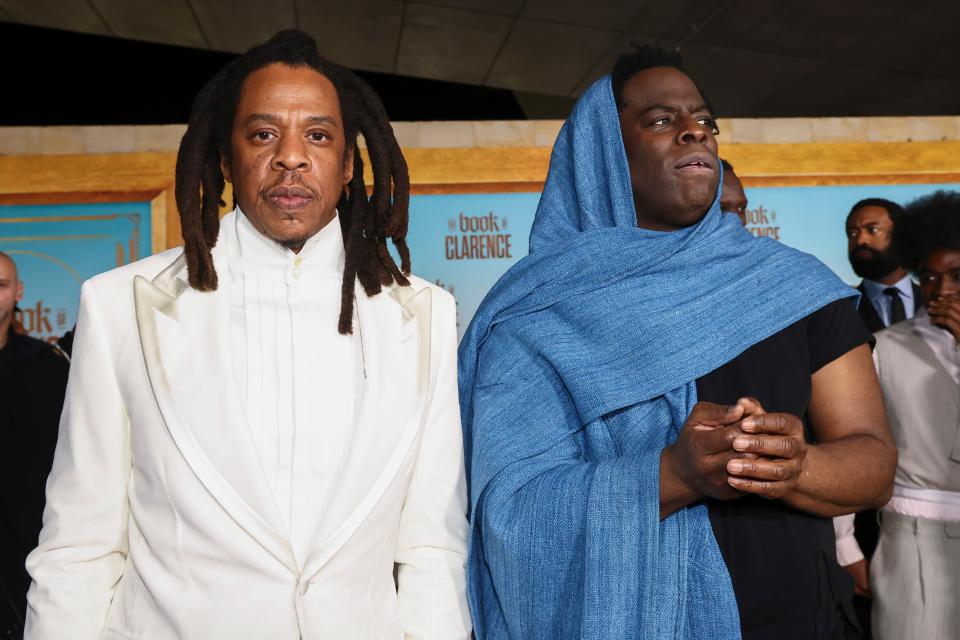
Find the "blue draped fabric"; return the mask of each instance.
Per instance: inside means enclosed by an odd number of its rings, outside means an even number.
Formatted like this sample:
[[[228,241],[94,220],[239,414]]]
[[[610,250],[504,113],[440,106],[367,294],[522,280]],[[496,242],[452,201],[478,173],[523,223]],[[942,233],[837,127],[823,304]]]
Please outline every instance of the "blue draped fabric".
[[[470,494],[471,540],[468,574],[469,597],[477,639],[740,638],[739,620],[729,575],[712,533],[704,504],[693,505],[659,521],[659,460],[662,449],[673,442],[696,400],[695,381],[749,348],[835,299],[857,295],[816,259],[769,239],[750,236],[735,216],[719,212],[719,194],[704,219],[692,227],[670,233],[637,228],[628,169],[609,77],[597,81],[582,97],[558,136],[530,239],[530,254],[506,273],[487,295],[462,341],[459,353],[460,396]]]

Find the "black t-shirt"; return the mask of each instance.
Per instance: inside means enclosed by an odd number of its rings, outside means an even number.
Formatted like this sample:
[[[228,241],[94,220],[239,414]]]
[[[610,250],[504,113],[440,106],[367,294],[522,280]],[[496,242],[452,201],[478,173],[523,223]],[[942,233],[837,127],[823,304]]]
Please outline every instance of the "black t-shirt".
[[[743,639],[820,640],[859,637],[853,625],[852,578],[837,564],[832,520],[803,513],[779,501],[752,496],[727,501],[707,500],[712,528],[730,573],[739,609]],[[754,396],[768,412],[789,413],[803,418],[808,442],[814,442],[806,414],[811,395],[813,373],[858,346],[873,340],[849,298],[830,304],[743,352],[737,358],[697,380],[698,400],[732,405],[739,397]]]

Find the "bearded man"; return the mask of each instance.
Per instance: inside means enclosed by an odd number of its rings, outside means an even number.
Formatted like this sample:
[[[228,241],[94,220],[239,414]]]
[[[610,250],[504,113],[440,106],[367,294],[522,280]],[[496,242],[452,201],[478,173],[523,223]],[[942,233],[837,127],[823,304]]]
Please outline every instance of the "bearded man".
[[[96,277],[83,285],[73,363],[39,545],[26,562],[32,578],[26,639],[205,639],[467,638],[471,632],[464,591],[466,517],[455,369],[455,306],[451,295],[412,276],[405,240],[409,183],[405,164],[382,105],[371,89],[350,72],[321,58],[311,37],[288,30],[234,60],[201,89],[178,155],[175,186],[185,245]],[[368,198],[357,135],[365,138],[376,184]],[[232,182],[236,209],[220,221],[218,212],[225,181]],[[386,249],[390,237],[402,258],[397,266]]]
[[[868,328],[874,332],[913,317],[915,310],[921,307],[919,287],[911,280],[905,265],[910,259],[903,255],[905,249],[907,229],[905,224],[903,207],[892,201],[880,198],[869,198],[857,202],[852,208],[846,220],[849,259],[854,272],[863,279],[858,288],[863,299],[858,309]]]

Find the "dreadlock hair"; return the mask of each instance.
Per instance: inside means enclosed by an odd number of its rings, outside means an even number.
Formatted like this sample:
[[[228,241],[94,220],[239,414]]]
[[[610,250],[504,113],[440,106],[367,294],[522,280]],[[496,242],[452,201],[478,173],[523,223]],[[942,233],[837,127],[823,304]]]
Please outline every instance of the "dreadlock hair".
[[[656,44],[641,44],[631,43],[634,48],[634,52],[622,54],[617,58],[611,72],[611,79],[612,89],[618,110],[622,111],[627,105],[623,92],[625,86],[632,77],[646,70],[659,67],[670,67],[678,70],[689,76],[683,64],[682,55],[676,50],[667,50]],[[711,113],[715,114],[714,110],[702,88],[694,81],[696,87]]]
[[[225,183],[220,161],[231,156],[231,136],[236,109],[244,82],[253,72],[272,64],[311,68],[328,78],[336,89],[345,133],[345,151],[353,150],[353,176],[337,204],[346,252],[338,330],[342,334],[352,333],[355,279],[359,281],[367,295],[374,296],[390,284],[409,285],[410,255],[406,240],[408,227],[409,179],[407,166],[381,101],[371,88],[352,72],[322,57],[313,38],[299,30],[286,30],[278,33],[265,43],[251,49],[225,66],[201,89],[194,101],[187,130],[181,141],[176,164],[175,196],[180,218],[190,286],[201,291],[215,291],[219,282],[210,254],[219,233],[219,215]],[[363,136],[372,166],[373,182],[372,194],[368,197],[363,175],[363,162],[357,141],[358,133]],[[395,263],[387,248],[387,237],[392,241],[400,258],[400,267]]]
[[[893,225],[893,230],[891,237],[890,250],[897,259],[901,266],[909,268],[915,258],[915,251],[914,226],[907,223],[907,215],[903,207],[897,203],[887,199],[875,197],[869,197],[859,201],[852,206],[846,219],[848,223],[855,212],[866,207],[877,207],[886,211]]]
[[[920,197],[908,203],[904,208],[908,226],[912,229],[913,251],[913,258],[909,265],[912,271],[916,274],[922,262],[934,252],[939,250],[960,251],[960,191],[939,190],[931,194]]]

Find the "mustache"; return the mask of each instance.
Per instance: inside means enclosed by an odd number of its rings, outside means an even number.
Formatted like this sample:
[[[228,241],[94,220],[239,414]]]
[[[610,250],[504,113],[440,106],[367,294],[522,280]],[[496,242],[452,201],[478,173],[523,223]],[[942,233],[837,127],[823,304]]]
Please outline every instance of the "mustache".
[[[317,196],[316,190],[306,184],[301,173],[296,171],[283,171],[273,185],[268,188],[267,192],[271,194],[284,195],[291,195],[306,196],[305,191],[309,193],[312,198]]]
[[[851,257],[869,255],[873,259],[882,257],[883,253],[871,247],[865,246],[858,246],[853,249],[849,254]]]

